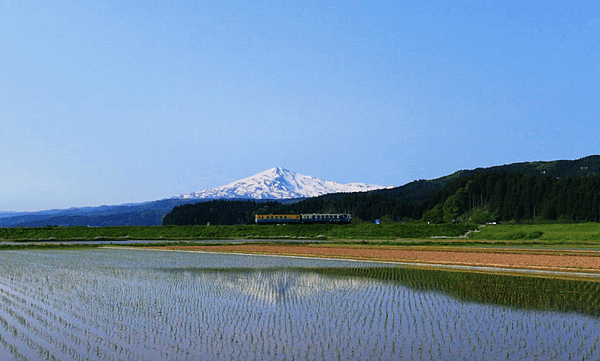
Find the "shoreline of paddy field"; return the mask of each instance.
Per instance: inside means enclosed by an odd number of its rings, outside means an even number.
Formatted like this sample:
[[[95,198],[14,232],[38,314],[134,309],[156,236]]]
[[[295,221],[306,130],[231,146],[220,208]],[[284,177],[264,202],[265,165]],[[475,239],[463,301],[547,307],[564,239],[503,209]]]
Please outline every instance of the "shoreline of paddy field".
[[[567,277],[600,279],[600,252],[594,251],[534,250],[490,249],[435,249],[411,247],[362,246],[316,245],[271,245],[233,244],[232,245],[182,246],[143,247],[147,249],[159,250],[237,254],[318,258],[392,263],[410,266],[441,268],[499,273],[529,273],[540,275]]]

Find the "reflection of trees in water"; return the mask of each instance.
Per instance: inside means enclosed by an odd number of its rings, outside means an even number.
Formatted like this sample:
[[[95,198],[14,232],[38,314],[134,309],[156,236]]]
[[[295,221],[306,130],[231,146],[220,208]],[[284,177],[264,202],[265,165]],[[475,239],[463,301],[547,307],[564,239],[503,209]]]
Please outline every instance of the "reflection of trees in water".
[[[516,308],[565,312],[576,312],[593,316],[600,316],[600,282],[594,281],[557,279],[516,275],[500,275],[485,273],[414,269],[376,268],[356,268],[336,271],[329,269],[322,270],[326,273],[335,273],[393,281],[418,290],[441,292],[465,301],[507,306]]]
[[[265,301],[274,302],[293,299],[330,290],[344,291],[363,288],[376,282],[389,282],[409,287],[416,290],[441,292],[464,301],[546,311],[574,312],[600,317],[600,282],[594,281],[557,279],[514,275],[499,275],[483,273],[391,267],[362,267],[348,268],[324,267],[322,268],[276,268],[272,269],[262,268],[200,268],[186,272],[211,273],[220,279],[223,285]]]

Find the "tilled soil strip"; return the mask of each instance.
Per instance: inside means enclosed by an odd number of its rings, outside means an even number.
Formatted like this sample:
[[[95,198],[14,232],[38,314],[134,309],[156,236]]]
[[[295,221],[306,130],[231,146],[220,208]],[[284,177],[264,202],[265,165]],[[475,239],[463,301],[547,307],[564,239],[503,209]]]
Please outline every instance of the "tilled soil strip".
[[[399,262],[439,264],[528,269],[560,271],[587,272],[600,273],[600,252],[581,252],[555,251],[545,251],[539,254],[508,250],[481,251],[437,250],[421,250],[371,246],[367,247],[319,246],[269,245],[258,245],[244,244],[242,245],[199,246],[171,246],[161,247],[161,249],[213,252],[224,252],[280,255],[324,257]]]

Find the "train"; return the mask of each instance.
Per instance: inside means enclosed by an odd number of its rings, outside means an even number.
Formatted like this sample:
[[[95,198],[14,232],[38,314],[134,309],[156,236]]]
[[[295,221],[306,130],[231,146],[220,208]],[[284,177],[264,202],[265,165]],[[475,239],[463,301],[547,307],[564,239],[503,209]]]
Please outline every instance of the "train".
[[[334,214],[326,213],[328,214],[318,214],[315,213],[311,214],[273,214],[265,215],[255,214],[255,224],[322,224],[326,223],[331,224],[347,224],[351,223],[352,218],[351,214],[344,213]]]

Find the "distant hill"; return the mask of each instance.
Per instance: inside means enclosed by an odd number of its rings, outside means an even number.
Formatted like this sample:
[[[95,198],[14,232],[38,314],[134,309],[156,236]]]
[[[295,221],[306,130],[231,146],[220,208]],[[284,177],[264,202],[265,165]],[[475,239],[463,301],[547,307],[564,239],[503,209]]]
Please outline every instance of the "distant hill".
[[[190,202],[186,200],[168,199],[137,204],[130,204],[111,206],[90,207],[43,211],[39,212],[19,213],[16,216],[0,218],[0,227],[42,227],[50,225],[59,226],[110,226],[139,225],[152,226],[162,224],[162,219],[173,207]]]
[[[483,171],[505,171],[511,173],[518,173],[532,175],[546,175],[555,177],[578,176],[585,176],[600,175],[600,155],[594,155],[576,160],[564,160],[548,161],[528,162],[516,163],[505,165],[486,168],[478,168],[474,170],[467,170],[459,171],[450,176],[458,177],[471,175]]]
[[[64,226],[108,226],[139,225],[148,226],[161,225],[164,216],[177,206],[189,203],[203,202],[218,199],[241,200],[277,200],[281,202],[285,202],[337,192],[365,192],[386,187],[362,183],[350,183],[344,184],[299,174],[280,167],[276,167],[247,178],[217,188],[180,195],[173,198],[136,204],[129,204],[110,206],[75,208],[60,210],[51,210],[36,212],[6,212],[0,213],[0,227],[41,227],[49,225]]]
[[[424,218],[435,223],[446,222],[456,218],[485,220],[493,219],[504,221],[557,221],[562,223],[577,222],[598,222],[600,218],[600,177],[594,174],[586,175],[571,175],[567,173],[563,176],[549,176],[545,174],[528,174],[499,170],[476,173],[467,177],[458,178],[448,184],[425,204]]]
[[[600,200],[600,185],[597,185],[600,157],[593,156],[574,161],[565,161],[520,163],[470,170],[461,170],[447,176],[432,180],[419,180],[391,189],[384,189],[361,193],[338,193],[309,198],[285,205],[274,204],[266,205],[250,204],[246,202],[211,202],[177,207],[163,219],[165,224],[227,224],[252,222],[254,213],[300,213],[345,212],[352,213],[354,218],[369,221],[379,218],[396,221],[422,218],[425,211],[432,222],[443,222],[451,220],[484,205],[489,206],[484,210],[480,210],[479,218],[486,220],[496,216],[502,219],[531,219],[538,216],[552,219],[597,220],[600,212],[596,212],[592,204],[596,192]],[[453,202],[445,203],[449,197],[453,197]],[[571,189],[576,183],[577,189]]]
[[[478,168],[471,170],[460,170],[446,176],[431,180],[417,180],[396,188],[377,190],[373,193],[403,201],[421,203],[428,200],[448,184],[456,179],[469,177],[479,173],[486,172],[504,171],[510,173],[516,173],[530,175],[544,175],[552,177],[583,176],[587,176],[600,175],[600,155],[594,155],[576,160],[566,160],[525,162],[496,166],[485,168]]]
[[[551,177],[586,176],[600,175],[600,156],[594,155],[582,159],[516,163],[472,170],[460,170],[449,175],[431,180],[416,180],[400,187],[388,188],[358,183],[342,184],[307,176],[303,176],[281,168],[275,168],[237,182],[211,190],[191,193],[167,199],[137,204],[66,209],[26,213],[0,212],[0,227],[38,227],[50,225],[67,226],[76,226],[161,225],[164,217],[176,206],[216,199],[249,199],[276,200],[280,202],[294,202],[296,212],[316,212],[327,211],[346,212],[352,210],[358,218],[369,219],[383,215],[390,209],[395,220],[401,217],[420,217],[428,202],[450,183],[458,179],[470,177],[479,173],[501,171],[529,175],[545,175]],[[301,203],[295,201],[305,198]],[[310,194],[319,195],[311,198]]]

